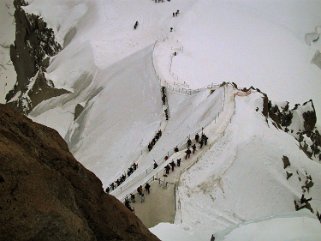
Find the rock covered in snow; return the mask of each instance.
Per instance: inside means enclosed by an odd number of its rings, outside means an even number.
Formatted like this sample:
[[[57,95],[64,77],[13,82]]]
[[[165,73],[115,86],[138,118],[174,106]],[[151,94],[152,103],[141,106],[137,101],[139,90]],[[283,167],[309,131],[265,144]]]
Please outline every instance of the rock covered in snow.
[[[53,30],[47,27],[47,25],[42,18],[33,14],[27,14],[22,7],[28,4],[23,0],[15,0],[14,5],[16,9],[14,14],[16,25],[16,32],[14,44],[10,46],[10,56],[17,74],[17,80],[14,87],[6,96],[6,101],[11,103],[17,109],[27,114],[33,107],[40,102],[45,99],[67,92],[63,90],[54,90],[47,94],[48,90],[54,88],[53,83],[46,79],[42,72],[45,71],[49,64],[49,58],[55,55],[61,50],[61,46],[56,42]],[[30,93],[31,87],[33,92],[43,92],[40,99],[38,94],[36,97]],[[34,78],[37,80],[37,84],[33,85]]]

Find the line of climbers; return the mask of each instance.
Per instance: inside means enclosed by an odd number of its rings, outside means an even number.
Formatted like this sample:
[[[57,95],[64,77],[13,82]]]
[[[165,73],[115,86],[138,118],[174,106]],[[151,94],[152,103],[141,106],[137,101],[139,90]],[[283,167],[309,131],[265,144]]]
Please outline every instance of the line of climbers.
[[[136,163],[134,163],[128,168],[127,173],[127,174],[125,173],[115,181],[110,184],[106,189],[106,193],[108,193],[113,190],[115,189],[123,183],[126,179],[128,177],[138,168],[138,164]]]
[[[143,190],[143,186],[141,184],[137,189],[137,193],[140,198],[141,203],[145,201],[145,197],[144,190],[148,193],[146,194],[150,194],[150,189],[151,187],[149,183],[148,182],[144,185],[144,189]],[[134,208],[133,207],[132,208],[130,203],[135,203],[136,201],[136,197],[134,193],[131,193],[129,198],[128,195],[125,199],[124,203],[125,205],[129,210],[134,212]]]
[[[179,15],[180,11],[178,10],[175,12],[173,12],[173,17],[177,17]]]
[[[195,136],[195,141],[194,145],[192,141],[188,136],[188,139],[186,143],[187,149],[185,152],[185,160],[191,157],[190,156],[190,155],[195,153],[196,151],[196,144],[199,144],[199,148],[202,149],[203,145],[207,145],[207,143],[208,137],[204,134],[202,129],[202,131],[201,138],[198,133]],[[163,176],[166,177],[169,175],[169,171],[172,170],[173,173],[175,169],[175,166],[180,167],[181,163],[181,158],[177,158],[176,163],[173,159],[169,164],[164,167],[165,170]],[[150,189],[151,187],[148,181],[145,185],[144,189],[142,185],[140,185],[137,189],[137,195],[139,196],[141,203],[145,201],[145,197],[144,190],[149,194],[150,194]],[[124,205],[125,205],[129,210],[134,212],[134,208],[130,204],[136,202],[136,197],[134,193],[131,193],[129,196],[125,197]],[[157,162],[153,159],[153,169],[156,169],[158,166]],[[175,153],[179,152],[179,148],[177,146],[173,149]],[[169,157],[166,155],[164,159],[167,161]],[[189,150],[191,146],[192,150]],[[167,187],[167,182],[166,185]]]
[[[148,151],[151,151],[156,143],[162,135],[162,131],[160,129],[156,134],[154,138],[152,140],[148,145]]]
[[[176,10],[176,12],[173,12],[173,17],[177,17],[180,12],[178,11],[180,10]],[[136,21],[133,28],[135,29],[133,30],[136,30],[138,26],[139,22],[137,21]],[[162,2],[163,4],[164,0],[154,0],[156,4],[157,3],[161,3]],[[166,0],[169,2],[170,2],[170,0]]]
[[[199,144],[199,148],[202,149],[203,145],[207,145],[207,142],[208,138],[202,131],[201,138],[198,133],[195,136],[195,143],[193,144],[191,139],[189,137],[186,143],[187,147],[187,149],[185,152],[185,160],[189,159],[192,153],[193,155],[196,151],[196,146],[197,142]],[[168,164],[164,167],[165,171],[164,176],[166,177],[169,173],[170,170],[174,171],[175,167],[175,166],[180,167],[181,163],[181,158],[178,158],[175,164],[175,161],[173,160]],[[176,153],[180,151],[179,150],[177,146],[174,149],[175,154]],[[165,160],[167,160],[169,156],[165,156]]]
[[[167,98],[166,92],[166,88],[167,87],[163,86],[161,88],[162,98],[162,102],[164,107],[165,105],[166,109],[164,109],[165,116],[166,120],[170,120],[169,119],[168,107],[166,106]]]

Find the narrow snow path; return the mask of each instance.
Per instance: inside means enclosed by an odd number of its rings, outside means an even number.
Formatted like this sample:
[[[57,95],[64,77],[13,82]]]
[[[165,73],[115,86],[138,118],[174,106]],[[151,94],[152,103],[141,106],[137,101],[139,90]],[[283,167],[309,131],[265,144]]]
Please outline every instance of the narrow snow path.
[[[136,215],[138,215],[146,225],[150,227],[162,221],[167,221],[174,222],[174,218],[176,213],[176,220],[180,215],[180,203],[179,199],[176,199],[176,189],[182,174],[200,159],[202,155],[208,151],[223,134],[231,119],[234,113],[235,101],[234,103],[235,89],[228,84],[224,86],[224,103],[223,110],[220,115],[207,126],[203,130],[209,138],[208,141],[208,145],[203,147],[202,149],[198,149],[195,154],[192,154],[190,158],[186,160],[184,160],[186,148],[180,150],[180,151],[169,156],[168,160],[159,165],[157,169],[148,169],[112,192],[111,194],[122,200],[131,193],[136,193],[136,189],[139,185],[143,185],[147,182],[152,182],[155,180],[161,180],[160,182],[169,186],[165,192],[162,186],[156,184],[157,182],[152,183],[153,192],[149,195],[145,195],[146,200],[143,204],[139,203],[132,204],[136,210]],[[172,161],[177,159],[182,158],[181,166],[174,168],[177,170],[164,177],[164,167]],[[167,205],[159,205],[163,203]]]

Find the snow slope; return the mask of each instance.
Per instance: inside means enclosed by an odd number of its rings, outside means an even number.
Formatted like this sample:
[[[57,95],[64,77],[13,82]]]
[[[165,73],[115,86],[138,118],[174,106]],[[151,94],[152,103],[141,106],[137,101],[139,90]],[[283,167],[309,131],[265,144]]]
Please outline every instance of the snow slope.
[[[321,109],[321,99],[318,92],[321,86],[321,70],[311,62],[316,51],[321,50],[321,45],[319,41],[309,46],[305,43],[305,34],[313,31],[321,22],[320,10],[321,4],[317,1],[304,2],[299,0],[291,1],[239,1],[235,0],[225,1],[191,0],[185,1],[179,0],[157,4],[150,0],[128,1],[104,1],[100,0],[94,1],[82,0],[64,1],[60,0],[53,6],[48,7],[47,1],[35,0],[28,0],[31,4],[24,9],[29,12],[34,12],[43,16],[55,30],[59,42],[64,43],[66,33],[74,33],[66,36],[68,44],[73,35],[72,45],[76,46],[81,42],[88,41],[92,48],[95,65],[100,68],[104,68],[158,41],[157,47],[155,51],[160,73],[169,82],[184,83],[192,88],[197,88],[224,81],[233,81],[242,86],[254,86],[269,94],[271,98],[280,101],[287,100],[292,103],[303,102],[312,98],[317,109]],[[137,30],[133,32],[133,25],[136,20],[140,22]],[[172,13],[179,9],[181,13],[176,17],[172,17]],[[53,78],[58,87],[63,87],[57,78]],[[176,56],[172,56],[174,52],[178,52]],[[169,31],[173,26],[173,32]],[[320,120],[321,114],[317,114]]]
[[[243,1],[216,1],[200,0],[195,3],[191,11],[184,12],[178,17],[173,31],[168,38],[161,40],[157,46],[161,49],[158,54],[162,72],[166,75],[168,81],[186,83],[192,88],[199,88],[214,83],[220,83],[224,81],[232,81],[243,87],[254,86],[269,94],[272,99],[279,101],[287,100],[292,103],[303,102],[312,98],[317,109],[321,109],[321,100],[319,92],[321,88],[321,70],[311,62],[316,51],[321,49],[320,41],[309,46],[304,42],[305,34],[314,30],[315,26],[320,25],[321,21],[320,9],[321,5],[319,1],[253,1],[249,0]],[[178,52],[176,56],[172,56],[174,52]],[[318,117],[319,121],[321,117],[320,111]]]
[[[214,234],[215,240],[220,241],[254,241],[272,240],[276,241],[295,240],[316,241],[321,239],[320,223],[317,219],[309,214],[303,212],[301,213],[293,213],[281,216],[281,215],[258,220],[252,220],[243,224],[237,225],[220,232]],[[186,228],[183,228],[178,225],[165,223],[162,223],[150,229],[154,233],[163,241],[169,241],[173,240],[178,241],[210,240],[211,235],[207,236],[200,232]]]
[[[280,216],[270,217],[266,219],[246,223],[225,231],[221,233],[215,234],[216,240],[221,241],[230,241],[235,240],[239,241],[262,240],[273,240],[277,241],[294,240],[298,240],[313,241],[321,239],[321,235],[320,224],[318,220],[310,215],[294,213],[287,216]]]
[[[196,133],[200,134],[202,130],[208,134],[213,133],[218,135],[208,140],[209,144],[221,134],[228,124],[231,116],[233,112],[233,108],[229,108],[234,105],[234,89],[230,86],[225,86],[217,89],[212,93],[205,89],[194,95],[186,95],[179,92],[168,92],[169,106],[173,107],[170,111],[170,117],[169,121],[164,121],[161,127],[163,134],[152,150],[149,152],[144,151],[138,159],[139,169],[132,174],[125,184],[114,190],[111,194],[122,200],[131,193],[135,192],[137,187],[143,184],[154,176],[162,177],[166,165],[173,160],[180,158],[184,160],[187,139],[193,137]],[[153,161],[154,159],[159,165],[157,169],[152,169]],[[174,147],[178,147],[180,152],[174,153]],[[166,155],[168,160],[163,160]],[[178,104],[175,108],[174,103]]]
[[[159,82],[153,71],[151,59],[151,46],[134,55],[130,56],[122,62],[103,70],[98,69],[93,73],[79,79],[73,87],[74,93],[51,99],[38,106],[30,115],[35,120],[45,122],[54,126],[64,134],[71,150],[79,161],[94,172],[106,186],[125,170],[136,158],[140,154],[141,150],[154,135],[159,126],[162,115],[162,109]],[[84,110],[74,122],[74,114],[75,106],[80,103],[84,103]],[[139,76],[135,73],[144,73]],[[58,117],[62,119],[58,123]]]
[[[215,232],[245,221],[261,217],[280,214],[294,211],[294,201],[301,197],[303,187],[307,175],[311,175],[315,184],[306,196],[313,198],[311,202],[312,208],[320,212],[321,208],[320,164],[309,159],[298,147],[298,142],[288,134],[275,128],[271,123],[267,124],[260,111],[255,111],[257,107],[262,108],[262,96],[256,93],[243,97],[237,97],[236,103],[235,114],[223,137],[191,168],[183,174],[178,191],[181,207],[177,215],[176,223],[181,223],[185,226],[199,230],[210,235],[210,232]],[[284,171],[282,158],[285,154],[289,158],[291,165],[288,169]],[[288,181],[286,177],[286,171],[294,174]]]

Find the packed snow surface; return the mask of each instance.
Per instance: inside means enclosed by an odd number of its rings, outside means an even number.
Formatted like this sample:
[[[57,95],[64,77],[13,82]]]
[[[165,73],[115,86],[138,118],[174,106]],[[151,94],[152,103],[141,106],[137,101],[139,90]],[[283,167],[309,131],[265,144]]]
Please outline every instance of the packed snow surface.
[[[263,241],[267,240],[272,241],[288,241],[293,240],[316,241],[321,239],[320,223],[317,219],[309,214],[303,212],[302,214],[294,213],[282,216],[280,215],[258,220],[252,220],[243,224],[237,225],[220,232],[214,233],[215,241]],[[162,240],[165,241],[193,241],[197,240],[202,241],[209,241],[212,234],[207,236],[197,230],[191,230],[188,228],[175,224],[162,223],[150,229],[150,230]]]
[[[259,241],[263,240],[278,241],[284,241],[297,240],[312,241],[321,240],[321,234],[320,223],[315,217],[309,216],[298,216],[298,214],[292,214],[292,216],[278,216],[254,222],[250,222],[243,224],[239,225],[233,229],[221,233],[215,234],[217,241]]]

